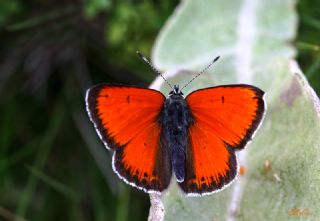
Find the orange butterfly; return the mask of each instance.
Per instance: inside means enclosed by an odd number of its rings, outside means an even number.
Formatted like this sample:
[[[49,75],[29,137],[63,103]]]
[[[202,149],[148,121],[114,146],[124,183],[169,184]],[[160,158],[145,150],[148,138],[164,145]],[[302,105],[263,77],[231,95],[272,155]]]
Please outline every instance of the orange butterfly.
[[[89,116],[106,147],[114,151],[112,164],[114,170],[120,178],[129,184],[149,193],[153,192],[160,193],[168,187],[173,173],[181,189],[188,195],[203,195],[212,193],[223,188],[235,178],[239,168],[235,152],[244,148],[260,124],[264,115],[265,107],[262,90],[254,86],[242,84],[217,86],[194,91],[184,98],[183,94],[176,84],[167,99],[161,92],[151,89],[113,84],[100,84],[88,89],[86,96],[86,103]],[[157,70],[140,54],[141,58],[146,62],[156,71]],[[199,73],[196,77],[202,73],[219,58],[217,57],[205,70]]]

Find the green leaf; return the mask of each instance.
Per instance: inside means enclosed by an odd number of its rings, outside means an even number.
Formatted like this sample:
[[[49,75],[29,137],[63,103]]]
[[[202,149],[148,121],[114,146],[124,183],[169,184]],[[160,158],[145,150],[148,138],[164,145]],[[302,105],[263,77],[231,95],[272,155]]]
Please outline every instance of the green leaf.
[[[9,19],[9,17],[20,12],[22,7],[21,6],[20,2],[16,0],[4,0],[0,1],[0,26],[5,25],[5,24]]]
[[[99,13],[103,12],[109,9],[111,5],[111,1],[109,0],[85,0],[84,4],[85,4],[84,8],[84,12],[85,14],[88,18],[92,18],[96,17]]]
[[[257,86],[266,92],[266,100],[268,108],[264,122],[255,137],[246,150],[238,152],[238,160],[245,169],[245,174],[241,176],[229,188],[209,196],[193,198],[186,198],[181,192],[173,179],[169,190],[161,196],[166,220],[278,220],[317,220],[320,216],[320,142],[318,138],[320,133],[320,107],[318,98],[310,87],[293,59],[296,50],[288,43],[294,38],[297,25],[297,19],[293,0],[229,1],[210,0],[196,1],[186,0],[180,4],[161,32],[155,44],[152,56],[154,65],[162,71],[170,83],[183,85],[219,54],[221,59],[208,71],[183,90],[186,95],[195,89],[222,84],[248,83]],[[151,86],[166,93],[170,88],[158,77]],[[156,206],[152,204],[149,218],[151,221]]]

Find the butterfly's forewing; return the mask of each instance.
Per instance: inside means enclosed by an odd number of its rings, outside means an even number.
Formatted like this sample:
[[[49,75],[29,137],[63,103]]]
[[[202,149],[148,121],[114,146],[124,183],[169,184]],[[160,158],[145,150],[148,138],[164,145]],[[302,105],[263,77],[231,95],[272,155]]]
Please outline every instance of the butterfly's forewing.
[[[87,91],[86,102],[89,115],[106,147],[114,150],[113,161],[113,167],[115,171],[120,177],[130,184],[148,192],[164,190],[169,184],[171,176],[171,166],[169,157],[167,151],[160,142],[161,130],[158,120],[165,98],[160,92],[154,90],[142,88],[114,85],[102,84],[93,87]]]
[[[189,126],[189,145],[187,148],[187,172],[184,182],[179,184],[185,193],[192,194],[204,194],[213,192],[223,188],[227,184],[231,182],[236,176],[238,167],[236,157],[234,151],[244,148],[248,141],[252,138],[253,134],[259,125],[263,117],[265,109],[263,97],[264,92],[258,88],[248,85],[227,85],[203,89],[193,92],[186,98],[187,102],[192,114],[194,123]]]

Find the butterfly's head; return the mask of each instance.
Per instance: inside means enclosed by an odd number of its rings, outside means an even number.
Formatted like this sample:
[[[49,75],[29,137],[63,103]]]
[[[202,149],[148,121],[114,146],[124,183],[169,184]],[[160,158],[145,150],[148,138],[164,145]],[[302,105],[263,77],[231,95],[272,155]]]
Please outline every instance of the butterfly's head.
[[[179,85],[175,85],[174,84],[173,89],[174,90],[170,91],[169,96],[176,95],[183,96],[183,94],[181,90],[179,89]]]

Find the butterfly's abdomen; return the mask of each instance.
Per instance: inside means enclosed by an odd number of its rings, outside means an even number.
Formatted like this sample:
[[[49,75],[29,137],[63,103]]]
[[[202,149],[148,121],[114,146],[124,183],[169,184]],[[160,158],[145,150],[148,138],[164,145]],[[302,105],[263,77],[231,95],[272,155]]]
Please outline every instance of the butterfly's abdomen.
[[[169,151],[171,156],[172,167],[178,182],[183,182],[185,177],[186,159],[186,149],[188,141],[188,127],[191,121],[190,111],[188,107],[186,102],[182,96],[178,95],[173,95],[166,100],[164,106],[161,118],[164,135],[169,147]]]

